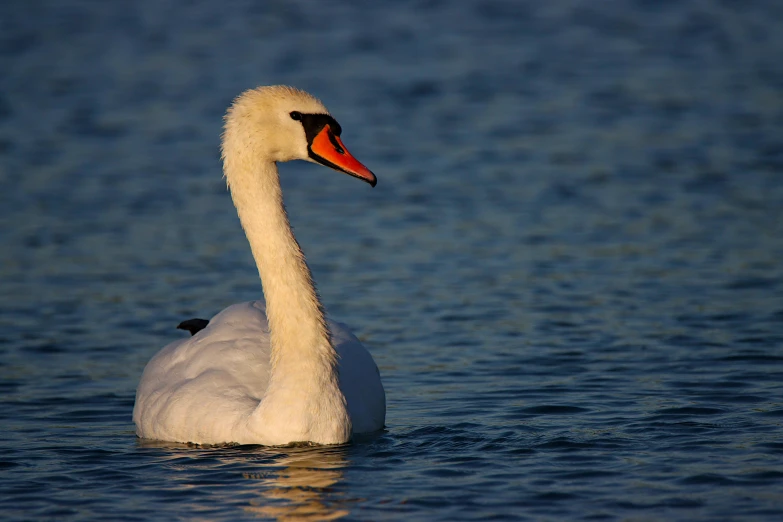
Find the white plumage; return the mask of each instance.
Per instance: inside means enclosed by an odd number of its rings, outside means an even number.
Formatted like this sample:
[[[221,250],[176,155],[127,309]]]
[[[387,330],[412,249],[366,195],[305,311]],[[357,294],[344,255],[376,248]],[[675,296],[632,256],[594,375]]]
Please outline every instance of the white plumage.
[[[140,437],[172,441],[215,444],[230,443],[278,445],[299,442],[334,444],[347,442],[353,434],[382,430],[385,419],[385,393],[373,357],[344,325],[326,319],[301,250],[293,236],[282,202],[276,162],[302,159],[324,164],[375,184],[375,176],[349,154],[340,140],[340,128],[319,101],[304,92],[287,87],[263,87],[246,92],[235,100],[227,115],[223,143],[224,172],[260,274],[266,300],[232,305],[214,317],[205,328],[189,339],[173,342],[154,356],[145,369],[138,388],[133,416]]]

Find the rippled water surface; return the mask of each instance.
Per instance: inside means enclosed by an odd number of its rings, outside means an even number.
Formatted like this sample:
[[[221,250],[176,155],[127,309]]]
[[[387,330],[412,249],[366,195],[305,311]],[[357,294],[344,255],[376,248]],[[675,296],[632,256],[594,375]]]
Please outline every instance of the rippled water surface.
[[[391,3],[179,1],[105,2],[10,2],[0,4],[0,320],[0,513],[7,519],[188,520],[292,519],[403,520],[772,520],[783,518],[783,38],[781,2],[402,1]],[[295,84],[320,96],[343,126],[345,143],[380,177],[376,189],[311,164],[282,166],[288,209],[329,312],[355,329],[380,365],[388,397],[387,431],[334,448],[195,447],[139,441],[131,421],[135,389],[145,363],[163,345],[184,335],[173,327],[184,318],[211,316],[229,304],[259,297],[260,283],[219,169],[218,142],[223,110],[242,89],[269,83]]]

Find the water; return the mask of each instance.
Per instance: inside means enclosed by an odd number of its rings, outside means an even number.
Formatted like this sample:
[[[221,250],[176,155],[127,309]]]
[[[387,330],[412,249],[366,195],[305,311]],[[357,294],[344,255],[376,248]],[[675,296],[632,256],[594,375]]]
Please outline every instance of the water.
[[[402,520],[772,520],[783,516],[783,71],[780,2],[396,2],[391,4],[344,2],[156,2],[4,2],[0,8],[0,402],[0,511],[6,519],[189,520],[291,519]],[[184,318],[209,317],[231,303],[258,298],[261,286],[221,176],[217,149],[222,112],[241,90],[269,82],[294,84],[321,96],[343,126],[345,143],[380,177],[376,188],[316,166],[295,163],[282,167],[288,209],[330,315],[350,324],[372,352],[383,374],[389,405],[386,432],[337,448],[201,448],[136,440],[131,418],[136,383],[146,362],[162,345],[183,335],[173,327]]]

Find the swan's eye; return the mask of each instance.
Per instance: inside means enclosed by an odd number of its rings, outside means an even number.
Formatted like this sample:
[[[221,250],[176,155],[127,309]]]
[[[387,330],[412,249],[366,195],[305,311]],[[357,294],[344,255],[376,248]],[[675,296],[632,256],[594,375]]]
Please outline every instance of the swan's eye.
[[[302,119],[302,115],[300,112],[296,111],[292,111],[290,114],[290,117],[294,120],[298,121]]]

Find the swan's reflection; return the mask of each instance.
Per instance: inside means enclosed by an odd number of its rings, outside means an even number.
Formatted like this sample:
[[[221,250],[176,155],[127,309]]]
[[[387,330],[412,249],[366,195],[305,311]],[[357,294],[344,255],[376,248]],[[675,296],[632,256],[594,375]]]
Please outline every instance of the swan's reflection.
[[[324,521],[340,519],[349,514],[349,505],[356,500],[334,491],[343,477],[342,470],[350,464],[346,456],[347,446],[307,446],[276,448],[267,448],[259,446],[234,446],[212,447],[137,439],[138,446],[147,449],[164,451],[157,457],[165,461],[196,462],[202,473],[226,467],[244,469],[242,484],[236,491],[244,497],[248,492],[258,496],[249,502],[249,506],[243,501],[245,511],[267,519],[309,521]],[[196,487],[187,479],[183,482],[171,484],[171,489],[190,489]],[[177,463],[177,470],[192,468],[187,464]]]
[[[263,499],[251,501],[251,506],[245,509],[249,512],[283,521],[291,520],[318,521],[337,520],[349,514],[345,506],[347,500],[331,495],[332,487],[342,479],[342,469],[348,464],[345,455],[345,447],[295,447],[275,449],[278,454],[274,460],[263,466],[276,469],[271,473],[244,473],[245,478],[259,481],[264,487],[261,493]]]

